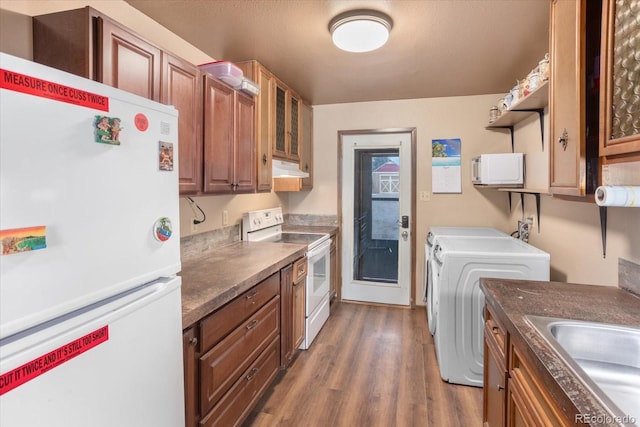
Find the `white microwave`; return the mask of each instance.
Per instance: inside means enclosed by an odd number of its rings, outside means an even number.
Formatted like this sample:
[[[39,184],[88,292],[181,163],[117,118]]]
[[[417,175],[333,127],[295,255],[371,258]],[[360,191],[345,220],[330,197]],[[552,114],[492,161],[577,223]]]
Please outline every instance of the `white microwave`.
[[[498,185],[521,186],[524,184],[524,153],[500,153],[498,154],[483,154],[472,159],[472,180],[473,184],[482,185]]]

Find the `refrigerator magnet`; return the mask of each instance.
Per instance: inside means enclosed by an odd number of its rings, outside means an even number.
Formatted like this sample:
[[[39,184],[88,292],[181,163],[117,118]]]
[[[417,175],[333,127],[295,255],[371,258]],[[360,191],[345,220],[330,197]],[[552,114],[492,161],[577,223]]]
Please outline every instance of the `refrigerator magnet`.
[[[162,171],[173,171],[174,167],[173,143],[167,142],[159,141],[159,169]]]
[[[136,127],[139,131],[144,132],[148,129],[149,123],[148,119],[145,114],[141,113],[139,113],[135,115],[134,119],[134,123]]]
[[[154,227],[154,236],[158,241],[163,242],[167,241],[171,237],[172,233],[172,225],[171,220],[167,217],[161,217],[155,222]]]
[[[46,226],[33,226],[35,227],[30,227],[14,229],[0,230],[0,254],[4,256],[22,252],[37,250],[46,248]]]
[[[112,117],[97,115],[94,122],[95,130],[95,142],[113,145],[120,145],[119,135],[122,129],[121,124],[121,119],[116,117]]]

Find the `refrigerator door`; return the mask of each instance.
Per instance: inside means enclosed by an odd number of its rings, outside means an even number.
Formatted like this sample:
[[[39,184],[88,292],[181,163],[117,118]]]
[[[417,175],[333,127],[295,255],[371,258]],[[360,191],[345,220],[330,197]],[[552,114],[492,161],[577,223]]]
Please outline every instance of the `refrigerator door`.
[[[0,54],[0,209],[0,234],[3,252],[10,252],[15,230],[46,226],[46,247],[37,250],[0,255],[0,338],[6,337],[79,308],[164,276],[175,275],[180,269],[177,114],[175,109],[83,78],[4,54]],[[95,141],[100,136],[97,117],[119,118],[119,145]],[[166,241],[158,240],[154,234],[156,222],[167,217],[173,226],[173,235]],[[161,165],[160,143],[173,143],[173,170],[169,170],[170,161]]]
[[[24,426],[142,426],[167,427],[184,426],[184,407],[181,338],[180,291],[181,279],[177,277],[172,279],[162,279],[56,321],[0,341],[0,425],[17,427]]]

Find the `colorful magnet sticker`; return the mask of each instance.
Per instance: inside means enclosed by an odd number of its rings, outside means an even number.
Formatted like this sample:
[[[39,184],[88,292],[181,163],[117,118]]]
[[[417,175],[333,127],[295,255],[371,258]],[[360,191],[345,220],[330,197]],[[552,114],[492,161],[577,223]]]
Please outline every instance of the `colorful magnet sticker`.
[[[162,171],[173,171],[174,163],[173,147],[173,143],[159,141],[159,169]]]
[[[148,119],[144,114],[140,113],[137,113],[134,118],[134,122],[136,127],[139,131],[144,132],[148,129],[149,124]]]
[[[25,228],[0,230],[0,251],[1,255],[8,255],[23,252],[31,251],[46,248],[46,226],[35,226]]]
[[[121,120],[120,118],[97,115],[95,118],[95,142],[103,143],[113,145],[120,145],[120,141],[119,138],[121,129]]]
[[[154,225],[154,236],[157,240],[162,242],[167,241],[171,237],[172,233],[172,226],[171,221],[168,217],[163,217],[158,219]]]

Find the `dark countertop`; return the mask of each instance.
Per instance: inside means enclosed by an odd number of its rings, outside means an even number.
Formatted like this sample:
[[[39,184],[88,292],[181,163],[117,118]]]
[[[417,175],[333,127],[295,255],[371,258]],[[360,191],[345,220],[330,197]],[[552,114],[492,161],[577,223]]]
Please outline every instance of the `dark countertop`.
[[[283,227],[283,231],[288,232],[290,231],[293,232],[322,233],[326,233],[331,235],[335,235],[338,231],[338,226],[324,226],[302,225],[288,225],[284,224]]]
[[[534,368],[553,399],[558,405],[569,421],[574,421],[575,413],[608,419],[611,415],[559,357],[543,338],[524,318],[525,314],[626,325],[636,327],[640,326],[640,298],[620,288],[608,286],[585,285],[556,282],[544,282],[498,279],[481,279],[480,287],[484,292],[486,301],[492,308],[499,321],[510,332],[511,342],[525,350],[527,358],[534,363]],[[600,423],[596,425],[618,425]]]
[[[234,298],[277,271],[305,255],[307,245],[266,242],[247,242],[241,241],[217,248],[197,258],[191,259],[182,263],[182,270],[179,274],[182,278],[182,327],[186,329]]]

